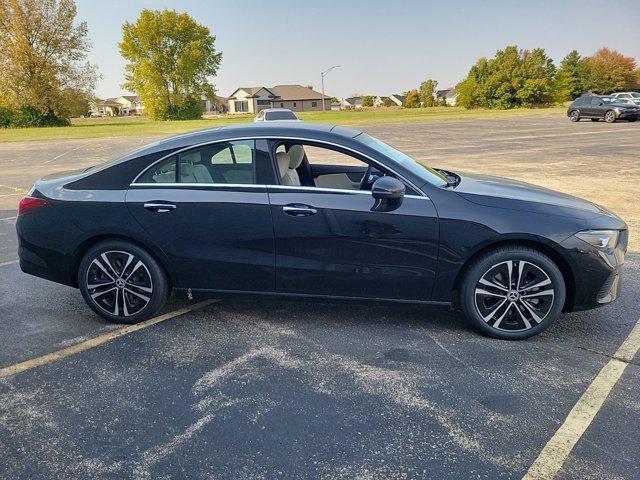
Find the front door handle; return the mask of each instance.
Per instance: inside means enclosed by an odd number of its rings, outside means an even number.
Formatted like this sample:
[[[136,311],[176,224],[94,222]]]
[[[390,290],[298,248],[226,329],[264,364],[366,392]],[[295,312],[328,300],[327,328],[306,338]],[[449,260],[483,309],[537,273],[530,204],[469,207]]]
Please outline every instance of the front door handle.
[[[145,203],[144,206],[145,209],[159,213],[166,213],[172,211],[176,209],[176,205],[172,204],[162,203]]]
[[[287,205],[282,207],[285,214],[292,216],[308,216],[313,215],[317,213],[317,209],[311,207],[306,205]]]

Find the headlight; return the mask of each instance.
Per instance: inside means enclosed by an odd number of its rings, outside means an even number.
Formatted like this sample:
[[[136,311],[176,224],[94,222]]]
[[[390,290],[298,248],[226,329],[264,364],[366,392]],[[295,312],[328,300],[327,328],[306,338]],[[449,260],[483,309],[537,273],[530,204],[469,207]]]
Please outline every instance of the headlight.
[[[602,249],[613,249],[617,245],[619,234],[619,230],[588,230],[576,233],[575,236],[593,246]]]

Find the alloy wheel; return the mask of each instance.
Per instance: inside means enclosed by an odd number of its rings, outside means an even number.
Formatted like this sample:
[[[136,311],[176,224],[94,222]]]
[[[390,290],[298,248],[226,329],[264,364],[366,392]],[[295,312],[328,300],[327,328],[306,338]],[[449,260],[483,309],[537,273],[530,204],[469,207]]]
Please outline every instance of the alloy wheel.
[[[476,308],[479,314],[486,323],[494,328],[505,331],[514,332],[528,330],[540,324],[547,318],[554,304],[555,294],[553,283],[548,274],[542,269],[533,263],[523,260],[507,260],[494,265],[482,275],[477,283],[474,294]]]
[[[605,115],[605,117],[604,118],[607,123],[613,123],[615,120],[615,113],[612,111],[608,111]]]
[[[153,283],[149,270],[142,260],[129,252],[114,250],[101,253],[93,258],[87,270],[85,281],[86,288],[94,302],[103,310],[111,315],[128,317],[139,312],[150,303],[153,292]]]

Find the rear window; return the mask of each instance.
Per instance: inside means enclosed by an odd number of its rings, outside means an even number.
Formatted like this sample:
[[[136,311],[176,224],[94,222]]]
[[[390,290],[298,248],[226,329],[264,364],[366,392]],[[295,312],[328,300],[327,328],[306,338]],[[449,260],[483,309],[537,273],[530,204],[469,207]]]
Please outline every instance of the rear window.
[[[296,115],[292,112],[283,111],[280,111],[276,112],[268,112],[266,115],[266,119],[269,120],[297,120],[297,119]]]

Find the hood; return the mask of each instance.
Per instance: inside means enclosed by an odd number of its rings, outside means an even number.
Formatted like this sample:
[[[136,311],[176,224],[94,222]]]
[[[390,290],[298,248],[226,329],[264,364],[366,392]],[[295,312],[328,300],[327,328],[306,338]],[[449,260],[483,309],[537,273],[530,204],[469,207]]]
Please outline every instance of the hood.
[[[455,187],[454,191],[467,200],[477,204],[494,207],[573,217],[588,217],[613,214],[591,202],[542,187],[511,179],[487,175],[463,173],[458,173],[461,180]]]

